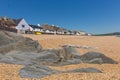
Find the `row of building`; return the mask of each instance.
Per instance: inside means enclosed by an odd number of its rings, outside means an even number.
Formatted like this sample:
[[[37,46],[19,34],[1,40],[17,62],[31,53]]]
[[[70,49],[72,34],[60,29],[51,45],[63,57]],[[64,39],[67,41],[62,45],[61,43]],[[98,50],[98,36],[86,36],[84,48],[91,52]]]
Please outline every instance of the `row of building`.
[[[31,34],[37,32],[41,32],[43,34],[53,34],[68,35],[91,35],[89,34],[88,34],[83,31],[77,31],[73,30],[75,31],[69,30],[65,30],[67,29],[57,27],[53,25],[42,25],[44,26],[36,25],[32,25],[28,24],[24,18],[19,19],[15,19],[4,17],[5,18],[0,18],[0,29],[2,29],[12,31],[19,33],[21,33],[26,34],[24,33]]]

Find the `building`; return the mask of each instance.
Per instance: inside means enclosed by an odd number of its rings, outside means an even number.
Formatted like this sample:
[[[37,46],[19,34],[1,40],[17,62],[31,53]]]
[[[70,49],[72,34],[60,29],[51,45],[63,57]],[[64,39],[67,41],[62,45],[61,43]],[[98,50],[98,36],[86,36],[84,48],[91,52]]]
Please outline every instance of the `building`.
[[[18,19],[7,18],[6,16],[2,18],[0,18],[0,29],[9,31],[13,32],[22,33],[27,33],[25,32],[29,31],[30,27],[27,22],[26,22],[24,18]]]
[[[25,32],[29,31],[30,27],[28,23],[26,22],[24,18],[20,19],[14,20],[16,25],[15,28],[16,28],[18,33],[27,33]]]
[[[86,35],[87,33],[83,31],[79,31],[79,34],[82,36]]]
[[[30,31],[33,32],[43,32],[43,31],[42,27],[35,25],[30,25]]]

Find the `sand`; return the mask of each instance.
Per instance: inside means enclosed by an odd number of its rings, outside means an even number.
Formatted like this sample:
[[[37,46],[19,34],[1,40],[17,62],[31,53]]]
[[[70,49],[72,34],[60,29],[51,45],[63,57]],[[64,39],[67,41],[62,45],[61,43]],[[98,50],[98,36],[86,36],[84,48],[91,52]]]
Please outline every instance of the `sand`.
[[[118,62],[119,62],[119,64],[100,64],[102,65],[96,64],[84,64],[70,65],[59,67],[57,67],[49,66],[53,69],[65,71],[66,70],[70,70],[78,68],[85,68],[92,67],[96,68],[100,70],[102,70],[103,73],[67,73],[57,74],[49,76],[39,79],[32,79],[20,78],[19,73],[20,68],[24,67],[20,65],[16,65],[0,63],[0,80],[120,80],[120,49],[119,50],[120,44],[120,39],[119,37],[109,36],[101,37],[97,36],[71,36],[53,35],[24,35],[25,37],[29,37],[35,40],[39,40],[38,41],[42,46],[42,47],[46,49],[51,48],[59,48],[60,46],[65,44],[80,45],[96,47],[98,48],[94,50],[93,49],[87,50],[89,49],[79,49],[77,50],[81,53],[79,54],[85,54],[87,52],[92,51],[101,52],[105,54],[107,56],[113,59]]]

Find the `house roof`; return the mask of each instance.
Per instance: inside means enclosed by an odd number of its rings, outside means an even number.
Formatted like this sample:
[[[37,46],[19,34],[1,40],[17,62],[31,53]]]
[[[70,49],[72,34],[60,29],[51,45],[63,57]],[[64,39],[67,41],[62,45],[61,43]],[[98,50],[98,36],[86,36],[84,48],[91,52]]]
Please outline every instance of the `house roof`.
[[[21,19],[13,19],[16,25],[20,24],[18,23],[24,18],[19,18]]]

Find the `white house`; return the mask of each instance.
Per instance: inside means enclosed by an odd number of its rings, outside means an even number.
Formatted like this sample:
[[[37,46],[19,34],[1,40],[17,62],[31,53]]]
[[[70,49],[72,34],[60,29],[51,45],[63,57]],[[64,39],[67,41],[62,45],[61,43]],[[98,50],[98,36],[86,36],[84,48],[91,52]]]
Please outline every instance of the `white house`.
[[[18,33],[24,33],[30,29],[30,27],[28,23],[26,22],[24,18],[21,19],[14,20],[15,24],[16,22],[16,28]]]
[[[86,35],[86,32],[83,31],[79,31],[80,35]]]
[[[35,25],[30,25],[30,31],[37,32],[38,31],[39,32],[43,32],[43,31],[42,27]]]
[[[49,30],[45,30],[44,32],[48,34],[55,34],[56,32],[57,31]]]

